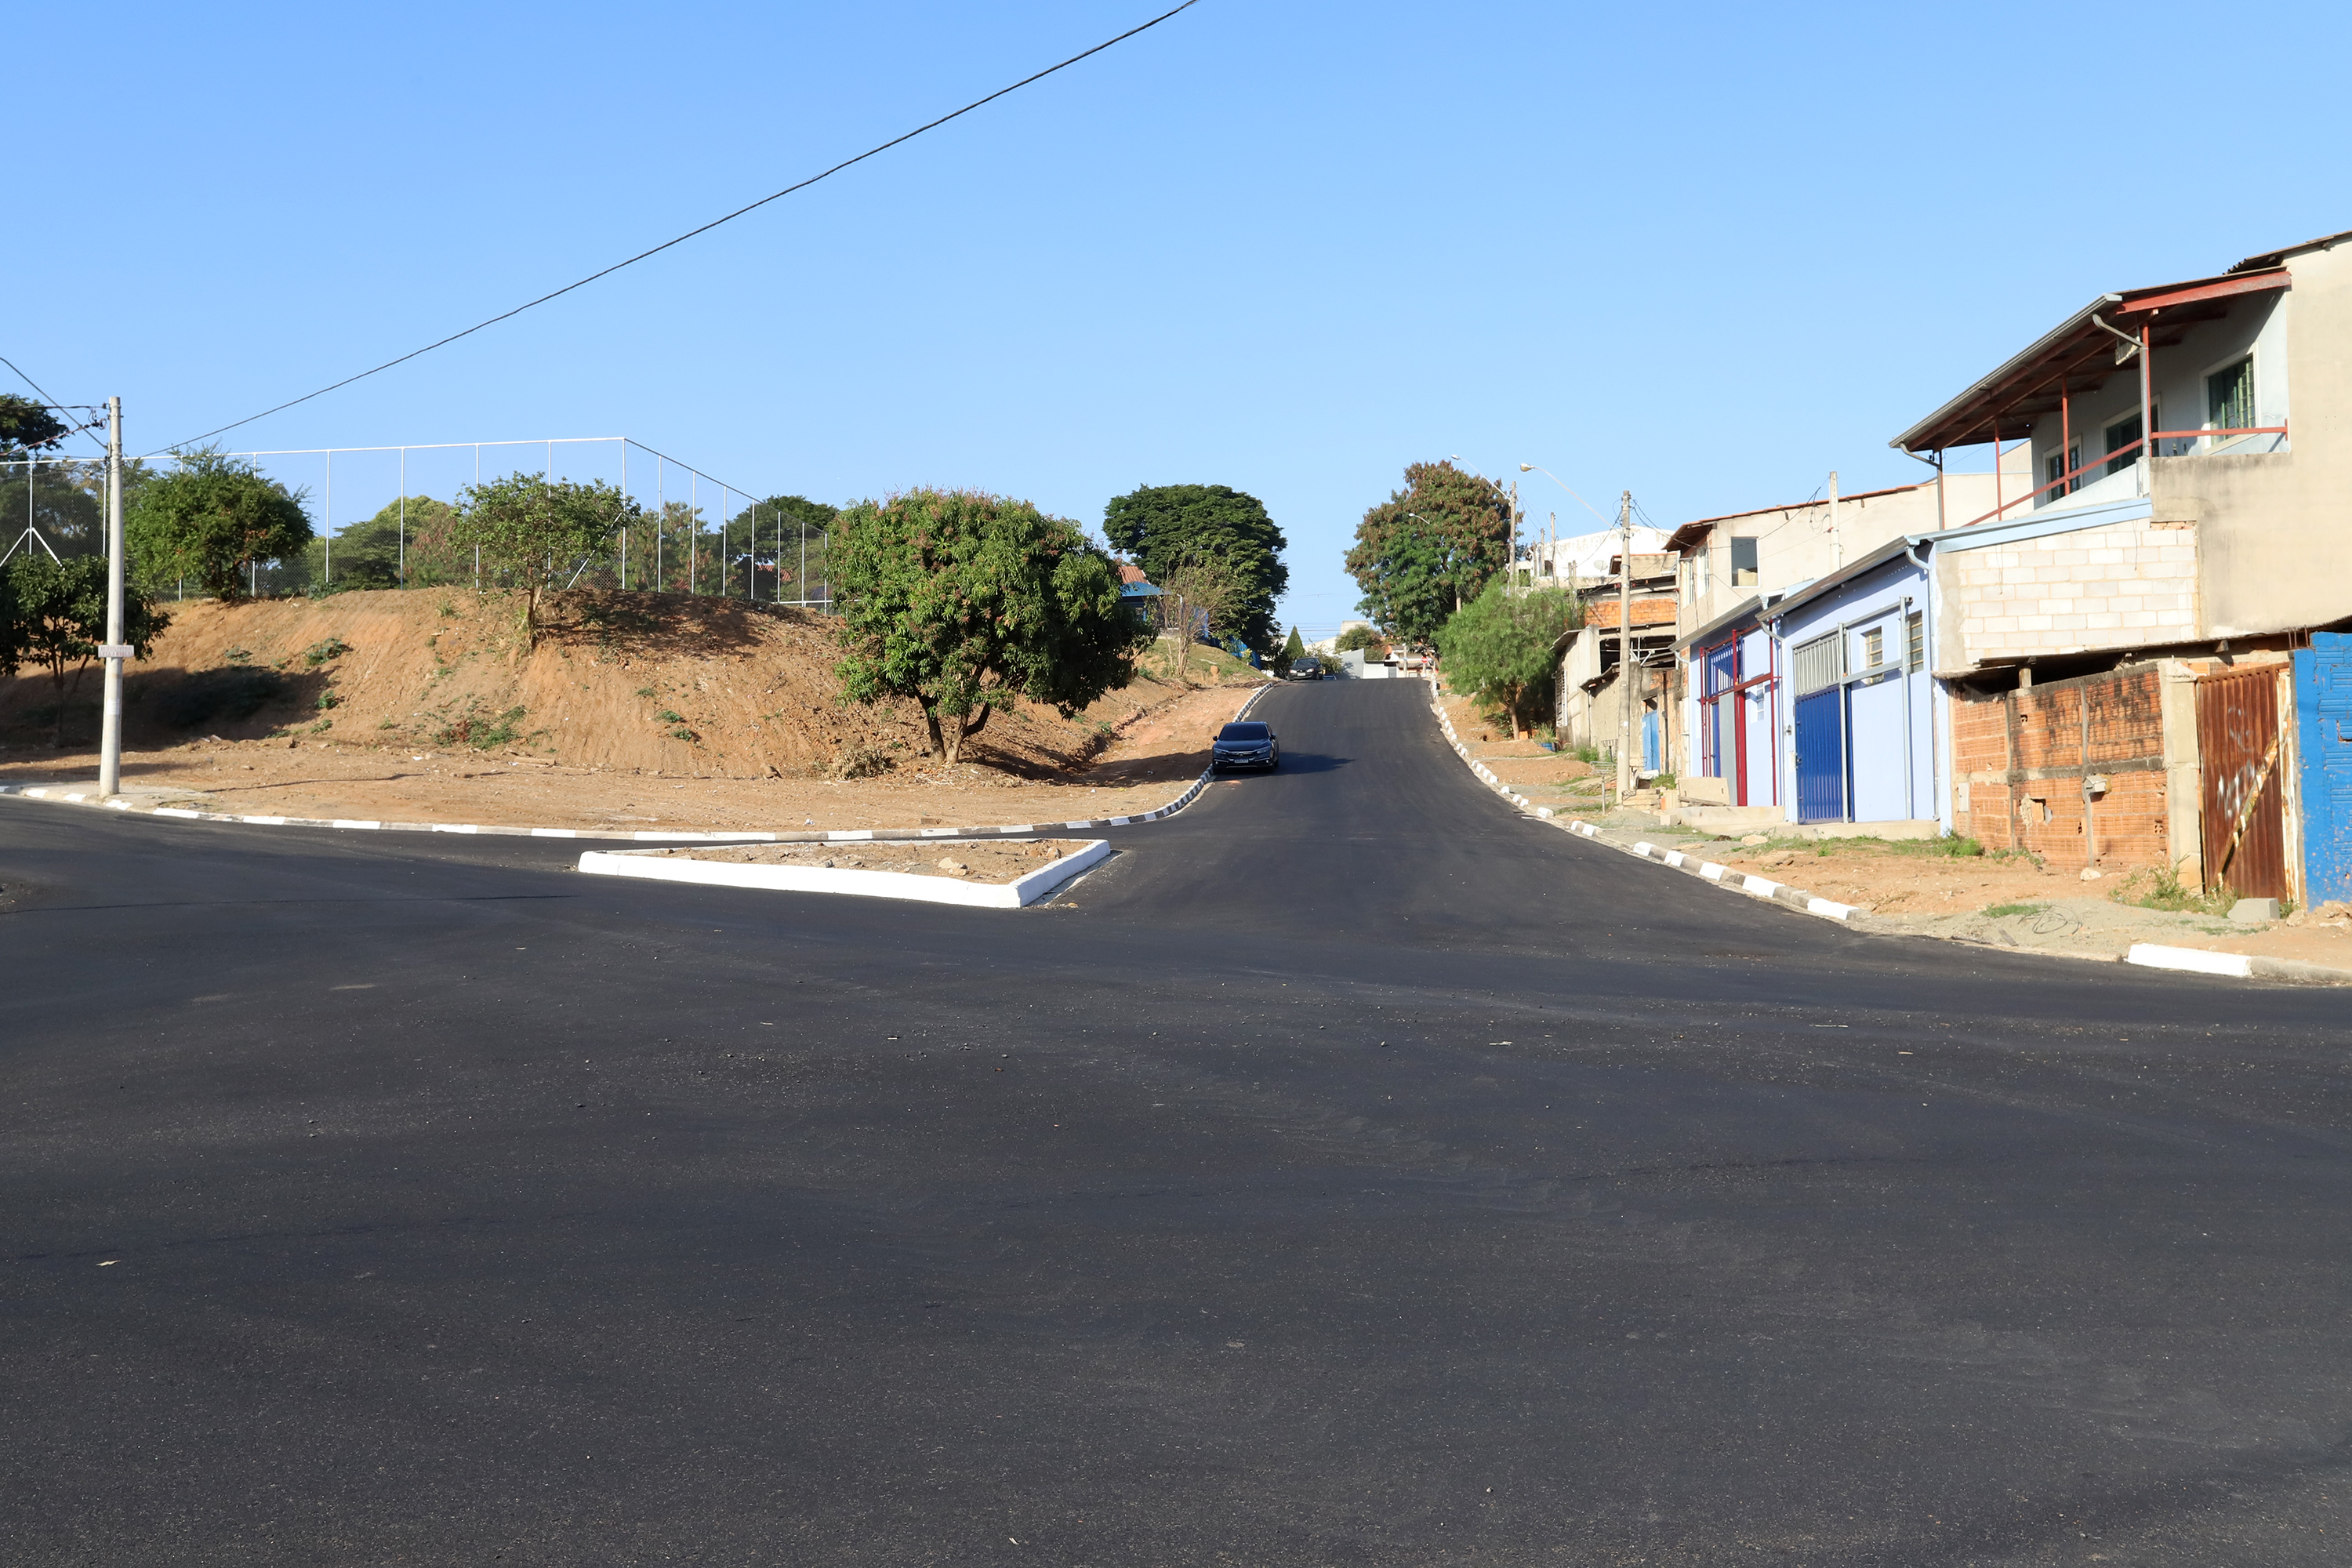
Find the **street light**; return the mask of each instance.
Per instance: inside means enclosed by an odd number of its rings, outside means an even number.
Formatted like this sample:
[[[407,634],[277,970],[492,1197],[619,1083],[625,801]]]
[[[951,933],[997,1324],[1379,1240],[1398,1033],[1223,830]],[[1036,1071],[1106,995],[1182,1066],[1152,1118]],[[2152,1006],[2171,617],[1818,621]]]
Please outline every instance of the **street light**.
[[[1588,510],[1605,523],[1609,521],[1580,495],[1548,469],[1537,465],[1522,462],[1518,466],[1521,472],[1543,472],[1550,478]]]

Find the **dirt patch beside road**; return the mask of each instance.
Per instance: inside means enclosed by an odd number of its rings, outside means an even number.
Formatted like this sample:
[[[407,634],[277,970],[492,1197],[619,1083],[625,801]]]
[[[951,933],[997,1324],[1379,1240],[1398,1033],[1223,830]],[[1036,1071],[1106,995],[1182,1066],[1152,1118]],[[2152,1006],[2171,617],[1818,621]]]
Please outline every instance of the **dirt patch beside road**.
[[[1142,677],[1071,719],[1026,701],[995,717],[956,767],[922,755],[921,715],[910,702],[845,707],[835,699],[835,621],[799,610],[673,595],[587,593],[555,595],[541,646],[523,653],[509,601],[457,590],[418,588],[236,605],[167,605],[174,622],[127,679],[124,784],[201,809],[247,815],[571,827],[592,830],[973,826],[1138,815],[1165,804],[1206,766],[1211,735],[1247,694],[1240,681],[1187,690]],[[46,677],[0,682],[0,783],[88,784],[96,778],[93,671],[68,704],[68,750],[54,750],[46,734],[56,700]]]
[[[676,858],[733,864],[791,865],[828,868],[896,872],[985,883],[1009,883],[1080,849],[1087,841],[1075,839],[973,841],[954,840],[898,841],[817,846],[767,845],[686,847],[628,853],[647,858]]]

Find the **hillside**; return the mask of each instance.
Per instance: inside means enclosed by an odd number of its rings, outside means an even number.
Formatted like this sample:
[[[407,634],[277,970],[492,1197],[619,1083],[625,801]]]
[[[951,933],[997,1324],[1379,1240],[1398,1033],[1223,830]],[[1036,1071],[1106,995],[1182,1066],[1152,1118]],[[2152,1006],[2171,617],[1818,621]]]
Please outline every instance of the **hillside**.
[[[205,601],[170,605],[173,623],[126,679],[124,786],[204,809],[317,817],[614,827],[672,823],[710,827],[859,826],[1037,820],[1150,811],[1205,765],[1208,738],[1255,677],[1198,659],[1190,690],[1142,676],[1072,720],[1028,702],[995,717],[954,769],[921,754],[922,721],[911,702],[846,708],[835,700],[835,619],[797,610],[681,595],[575,592],[552,601],[538,650],[521,654],[510,601],[466,592],[411,589],[229,605]],[[64,750],[51,744],[52,688],[43,674],[0,683],[0,779],[16,784],[86,782],[95,776],[100,679],[93,668],[68,698]]]
[[[344,744],[494,746],[584,767],[733,778],[818,773],[861,747],[910,760],[922,747],[921,714],[911,702],[845,708],[835,700],[835,620],[808,611],[687,595],[579,592],[554,596],[537,651],[523,656],[510,603],[493,595],[450,590],[392,590],[229,605],[204,600],[168,606],[173,622],[126,679],[126,744],[135,749],[204,736],[248,741],[277,732],[329,733]],[[972,761],[1028,774],[1081,765],[1100,744],[1101,724],[1125,719],[1166,694],[1147,679],[1074,721],[1030,703],[996,716],[973,747]],[[41,740],[55,709],[48,679],[26,674],[0,692],[0,733],[17,746]],[[99,681],[92,668],[68,700],[68,740],[87,742],[94,730]]]

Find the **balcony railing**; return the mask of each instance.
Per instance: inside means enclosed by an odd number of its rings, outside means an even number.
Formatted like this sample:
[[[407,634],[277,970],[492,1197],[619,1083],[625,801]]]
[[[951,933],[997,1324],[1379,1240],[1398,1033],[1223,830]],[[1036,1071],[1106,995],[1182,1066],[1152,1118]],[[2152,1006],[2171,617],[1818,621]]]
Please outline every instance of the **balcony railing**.
[[[1966,528],[2000,518],[2004,513],[2054,492],[2068,495],[2098,479],[2084,479],[2096,469],[2100,479],[2117,471],[2119,465],[2137,461],[2147,439],[2137,439],[2075,468],[2066,474],[1960,525]],[[2259,436],[2287,436],[2288,426],[2284,424],[2275,426],[2241,427],[2156,432],[2153,437],[2158,457],[2214,455],[2218,442]]]

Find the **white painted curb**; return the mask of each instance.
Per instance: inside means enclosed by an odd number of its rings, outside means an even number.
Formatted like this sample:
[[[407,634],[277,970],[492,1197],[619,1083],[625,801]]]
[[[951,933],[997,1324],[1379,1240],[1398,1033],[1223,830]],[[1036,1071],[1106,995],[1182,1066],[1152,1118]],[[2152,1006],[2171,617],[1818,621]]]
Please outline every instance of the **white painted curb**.
[[[2149,943],[2135,943],[2126,954],[2126,963],[2157,968],[2239,978],[2252,978],[2255,971],[2250,956]]]
[[[583,873],[751,889],[842,894],[982,908],[1020,908],[1102,860],[1110,853],[1109,842],[1098,839],[1007,884],[973,883],[914,873],[782,865],[736,864],[650,856],[643,851],[591,851],[582,854],[577,868]]]
[[[1762,877],[1737,873],[1717,863],[1697,860],[1679,851],[1663,849],[1643,841],[1628,846],[1603,837],[1595,826],[1580,819],[1556,820],[1553,807],[1537,805],[1502,783],[1493,771],[1474,757],[1461,740],[1438,698],[1437,682],[1432,678],[1432,710],[1451,746],[1487,786],[1525,811],[1605,846],[1685,872],[1726,889],[1776,902],[1808,914],[1844,922],[1862,911],[1857,907],[1817,897]]]

